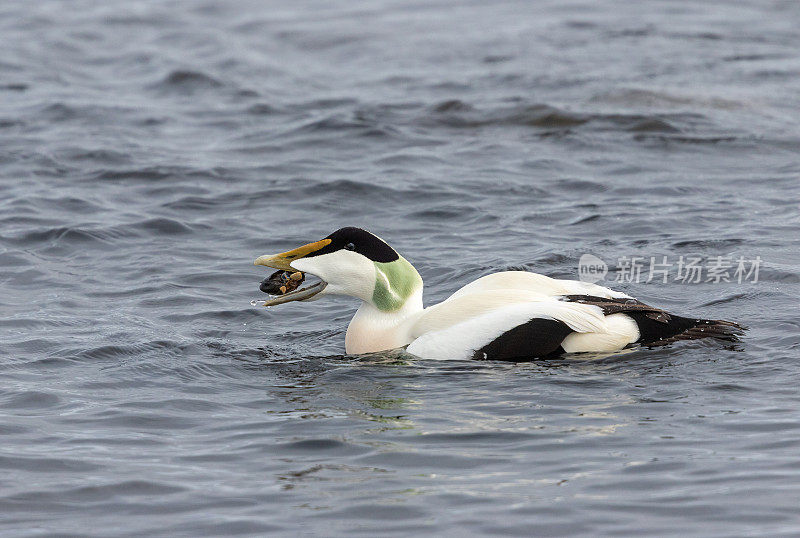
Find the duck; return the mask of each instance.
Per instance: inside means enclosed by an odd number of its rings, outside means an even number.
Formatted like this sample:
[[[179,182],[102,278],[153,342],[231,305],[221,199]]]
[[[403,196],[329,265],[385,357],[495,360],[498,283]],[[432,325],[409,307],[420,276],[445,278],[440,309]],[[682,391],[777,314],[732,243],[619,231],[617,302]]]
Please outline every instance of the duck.
[[[612,352],[635,346],[660,346],[683,340],[710,338],[726,341],[736,341],[745,328],[735,322],[679,316],[646,304],[626,294],[593,283],[555,278],[527,271],[503,271],[484,276],[460,288],[442,302],[427,307],[423,306],[423,280],[415,267],[380,237],[358,227],[344,227],[319,240],[279,254],[259,256],[253,264],[276,269],[280,282],[294,281],[262,304],[269,307],[295,301],[312,302],[329,295],[345,295],[362,301],[346,330],[345,349],[348,355],[358,355],[404,348],[406,352],[423,359],[442,360],[490,360],[518,362],[552,358],[565,354],[592,352]],[[300,288],[307,274],[316,277],[317,282]],[[262,291],[275,292],[266,278],[261,287]]]

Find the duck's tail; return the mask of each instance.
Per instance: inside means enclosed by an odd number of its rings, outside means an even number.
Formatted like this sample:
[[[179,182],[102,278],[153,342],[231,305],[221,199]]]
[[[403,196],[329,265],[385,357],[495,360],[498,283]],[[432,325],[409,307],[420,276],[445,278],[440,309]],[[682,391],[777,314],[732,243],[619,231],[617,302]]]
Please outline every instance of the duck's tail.
[[[747,328],[732,321],[689,318],[670,314],[665,327],[663,322],[656,322],[654,327],[653,320],[642,314],[636,313],[635,317],[641,333],[641,337],[638,343],[643,345],[656,346],[665,345],[679,341],[709,338],[731,342],[737,342]]]
[[[618,313],[625,314],[634,320],[639,329],[640,337],[634,344],[649,345],[647,346],[665,345],[676,341],[706,338],[714,338],[735,343],[747,328],[734,322],[722,320],[711,320],[679,316],[658,308],[652,307],[632,298],[603,298],[585,295],[564,295],[562,300],[587,304],[599,307],[606,316]]]

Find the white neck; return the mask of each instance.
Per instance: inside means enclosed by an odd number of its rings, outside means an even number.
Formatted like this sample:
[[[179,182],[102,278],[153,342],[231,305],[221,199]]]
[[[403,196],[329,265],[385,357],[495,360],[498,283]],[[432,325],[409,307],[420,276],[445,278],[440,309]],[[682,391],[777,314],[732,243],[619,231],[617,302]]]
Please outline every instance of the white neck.
[[[369,302],[364,301],[352,319],[348,327],[345,340],[347,354],[361,354],[393,349],[405,346],[411,342],[409,330],[412,321],[423,311],[422,290],[420,289],[412,294],[398,311],[384,312]]]

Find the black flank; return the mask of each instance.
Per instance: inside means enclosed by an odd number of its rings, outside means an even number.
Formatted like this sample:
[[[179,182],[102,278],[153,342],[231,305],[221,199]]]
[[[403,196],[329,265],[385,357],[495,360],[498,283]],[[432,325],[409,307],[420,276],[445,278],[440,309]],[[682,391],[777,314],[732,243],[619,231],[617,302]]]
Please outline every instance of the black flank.
[[[494,360],[518,362],[528,361],[539,358],[546,358],[563,353],[561,345],[566,336],[573,332],[565,323],[551,319],[534,318],[527,322],[507,331],[488,344],[474,352],[473,359],[480,360]]]

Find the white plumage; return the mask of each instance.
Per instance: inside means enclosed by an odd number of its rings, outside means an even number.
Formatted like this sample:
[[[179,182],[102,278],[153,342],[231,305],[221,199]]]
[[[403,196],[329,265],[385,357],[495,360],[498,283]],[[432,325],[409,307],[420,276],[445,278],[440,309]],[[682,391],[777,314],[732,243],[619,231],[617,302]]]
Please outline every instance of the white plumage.
[[[581,282],[554,279],[538,274],[516,271],[510,271],[488,275],[461,288],[442,303],[430,307],[421,312],[411,325],[408,352],[424,358],[439,359],[458,359],[471,358],[474,353],[512,328],[536,318],[557,320],[564,323],[577,334],[603,338],[603,343],[624,338],[618,349],[638,339],[638,330],[634,329],[625,335],[619,335],[619,324],[613,323],[611,328],[599,307],[557,300],[559,296],[588,292]],[[617,292],[590,284],[593,293],[602,293],[601,297],[613,297]],[[591,340],[583,340],[585,346]]]

